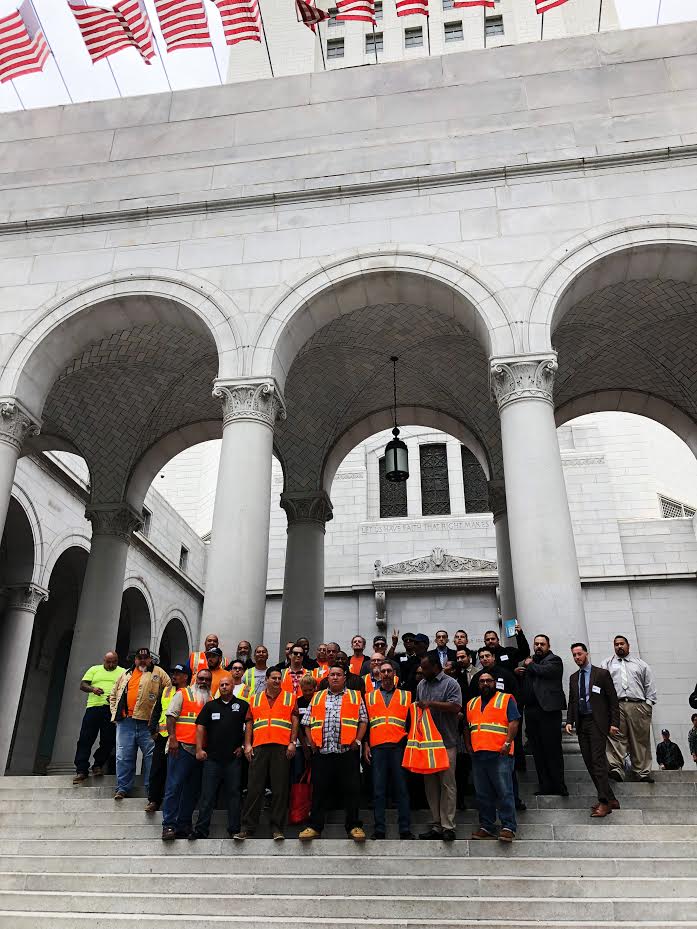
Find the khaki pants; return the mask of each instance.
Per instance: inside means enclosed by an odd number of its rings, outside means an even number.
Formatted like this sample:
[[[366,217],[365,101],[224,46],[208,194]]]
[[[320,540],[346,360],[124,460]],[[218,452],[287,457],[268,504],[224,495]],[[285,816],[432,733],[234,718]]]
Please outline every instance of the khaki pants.
[[[456,800],[457,795],[456,786],[456,747],[446,749],[450,765],[447,770],[439,773],[424,775],[425,792],[431,815],[431,827],[434,831],[455,830]]]
[[[652,761],[652,735],[651,730],[652,706],[645,702],[620,702],[620,736],[609,735],[606,750],[608,762],[611,770],[620,772],[624,777],[624,757],[629,754],[631,761],[632,772],[637,776],[644,777],[650,774]]]

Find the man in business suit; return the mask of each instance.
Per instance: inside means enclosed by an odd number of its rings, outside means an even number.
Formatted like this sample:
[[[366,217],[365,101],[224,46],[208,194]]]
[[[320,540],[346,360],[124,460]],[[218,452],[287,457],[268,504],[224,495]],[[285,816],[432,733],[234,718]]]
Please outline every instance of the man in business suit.
[[[606,747],[608,734],[618,735],[620,718],[619,703],[613,681],[608,671],[592,665],[586,644],[574,643],[571,647],[572,656],[579,670],[570,676],[566,731],[570,734],[575,725],[584,762],[597,790],[598,804],[592,808],[591,817],[601,818],[610,814],[613,809],[619,809],[619,804],[610,786]]]
[[[435,636],[436,644],[436,648],[428,652],[428,656],[434,660],[439,662],[443,669],[447,661],[456,662],[456,650],[447,647],[449,636],[447,631],[443,630],[438,630]]]
[[[569,796],[564,779],[564,765],[562,749],[562,712],[567,706],[562,684],[563,672],[563,660],[551,651],[550,642],[548,635],[541,634],[534,637],[533,648],[534,655],[525,659],[515,672],[522,681],[522,693],[525,712],[526,729],[534,760],[539,783],[538,795],[554,795]]]

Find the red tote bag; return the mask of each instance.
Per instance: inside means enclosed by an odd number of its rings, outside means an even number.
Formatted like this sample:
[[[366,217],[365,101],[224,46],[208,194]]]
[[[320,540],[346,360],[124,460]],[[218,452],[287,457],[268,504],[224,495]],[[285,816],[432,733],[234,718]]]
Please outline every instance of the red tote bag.
[[[290,824],[300,824],[309,818],[312,805],[312,789],[310,768],[308,765],[299,782],[290,786],[289,811],[288,819]]]

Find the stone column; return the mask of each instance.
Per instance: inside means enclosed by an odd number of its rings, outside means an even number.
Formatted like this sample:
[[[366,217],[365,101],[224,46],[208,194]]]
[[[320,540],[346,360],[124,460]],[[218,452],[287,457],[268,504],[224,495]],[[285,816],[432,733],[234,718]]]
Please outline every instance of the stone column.
[[[32,583],[25,583],[7,588],[7,604],[2,620],[2,633],[0,639],[0,652],[3,657],[4,672],[0,677],[0,704],[4,708],[0,718],[0,775],[5,773],[24,684],[27,663],[29,656],[35,616],[40,603],[48,597],[48,591]]]
[[[0,539],[3,534],[17,462],[20,456],[24,441],[39,432],[39,423],[15,400],[10,398],[0,399]]]
[[[280,641],[282,649],[286,642],[306,635],[314,645],[324,640],[324,546],[326,522],[332,518],[332,504],[325,491],[304,493],[285,493],[281,495],[281,506],[286,513],[288,521]]]
[[[273,433],[276,420],[285,418],[285,408],[281,394],[272,379],[217,382],[213,394],[222,401],[224,414],[222,443],[207,569],[202,629],[218,633],[225,649],[232,652],[238,640],[244,638],[251,641],[253,647],[262,641],[264,622],[268,561]]]
[[[91,548],[87,563],[76,619],[51,765],[52,773],[71,768],[87,695],[78,688],[85,670],[92,665],[100,663],[105,653],[115,648],[119,623],[128,552],[132,533],[142,525],[142,516],[126,503],[89,507],[85,514],[92,524]],[[120,663],[124,664],[127,655],[119,655]]]
[[[511,557],[511,551],[506,503],[505,481],[498,480],[488,482],[489,504],[493,516],[496,538],[499,598],[501,617],[503,622],[517,617],[515,590]]]
[[[490,373],[491,388],[500,412],[510,547],[518,618],[529,639],[539,631],[550,635],[553,649],[568,663],[569,645],[576,640],[587,641],[586,623],[574,540],[553,411],[553,385],[557,364],[555,354],[542,357],[524,356],[492,359]]]

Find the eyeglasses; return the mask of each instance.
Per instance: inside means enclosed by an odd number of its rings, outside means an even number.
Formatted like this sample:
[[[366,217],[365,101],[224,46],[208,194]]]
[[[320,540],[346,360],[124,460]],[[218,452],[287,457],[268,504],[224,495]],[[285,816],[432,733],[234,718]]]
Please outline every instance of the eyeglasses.
[[[304,651],[293,651],[295,652],[291,652],[291,655],[295,657],[304,657]]]

